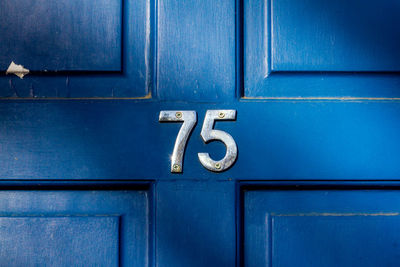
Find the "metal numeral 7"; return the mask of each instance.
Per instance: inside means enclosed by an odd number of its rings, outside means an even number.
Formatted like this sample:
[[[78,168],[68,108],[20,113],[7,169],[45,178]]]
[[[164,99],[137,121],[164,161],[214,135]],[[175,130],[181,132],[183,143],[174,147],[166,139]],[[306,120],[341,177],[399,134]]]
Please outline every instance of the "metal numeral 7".
[[[159,117],[159,122],[183,122],[176,139],[173,151],[171,158],[171,173],[181,173],[183,170],[183,158],[186,144],[191,133],[197,122],[197,115],[196,111],[161,111]]]
[[[223,142],[225,145],[227,150],[224,158],[218,161],[211,159],[208,153],[198,153],[198,157],[201,164],[208,170],[216,172],[221,172],[226,170],[232,166],[235,162],[237,157],[237,146],[231,135],[226,132],[219,130],[214,130],[213,128],[216,120],[236,120],[236,110],[207,110],[201,133],[201,137],[205,143],[216,140]],[[176,140],[171,158],[171,173],[181,173],[183,169],[183,157],[187,141],[191,133],[197,122],[197,113],[194,111],[160,111],[159,122],[179,122],[183,121],[183,124],[179,132]]]

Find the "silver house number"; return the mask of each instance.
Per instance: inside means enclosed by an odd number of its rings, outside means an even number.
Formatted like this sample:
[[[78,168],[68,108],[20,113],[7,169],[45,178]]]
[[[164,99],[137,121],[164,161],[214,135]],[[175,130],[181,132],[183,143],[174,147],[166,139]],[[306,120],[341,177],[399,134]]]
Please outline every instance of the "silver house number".
[[[220,141],[225,144],[226,148],[226,153],[223,159],[216,161],[210,158],[209,153],[198,153],[199,160],[204,167],[209,170],[216,172],[220,172],[224,171],[233,165],[236,160],[237,156],[237,147],[236,143],[231,135],[226,132],[219,130],[214,130],[213,128],[216,120],[236,120],[236,110],[207,110],[201,133],[201,137],[205,143],[216,140]]]
[[[200,136],[206,144],[212,141],[219,141],[225,144],[226,148],[226,155],[220,160],[213,160],[208,153],[198,153],[198,157],[201,164],[207,169],[214,172],[221,172],[226,170],[234,164],[237,158],[237,147],[236,143],[231,135],[224,131],[214,129],[215,121],[222,120],[236,120],[236,110],[207,110]],[[194,111],[160,111],[159,122],[183,122],[177,137],[175,143],[171,159],[171,173],[181,173],[183,170],[183,159],[186,145],[191,132],[192,132],[197,122],[197,113]]]
[[[183,122],[183,123],[177,136],[171,158],[171,173],[181,173],[183,170],[183,160],[185,148],[189,137],[197,121],[197,115],[195,111],[160,111],[159,122]]]

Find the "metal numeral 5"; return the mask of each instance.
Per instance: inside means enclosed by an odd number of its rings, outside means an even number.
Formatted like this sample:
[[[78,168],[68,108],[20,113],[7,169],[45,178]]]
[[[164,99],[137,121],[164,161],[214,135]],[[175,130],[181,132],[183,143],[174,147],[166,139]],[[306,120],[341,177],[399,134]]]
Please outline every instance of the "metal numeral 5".
[[[226,147],[226,153],[223,159],[218,161],[212,160],[209,155],[209,153],[198,153],[199,160],[203,166],[207,169],[212,171],[219,172],[223,171],[231,167],[236,160],[237,156],[237,146],[234,140],[231,135],[226,132],[219,130],[214,130],[213,128],[216,120],[236,120],[236,110],[207,110],[201,133],[201,137],[205,143],[209,143],[211,141],[216,140],[220,141],[224,143]]]
[[[214,130],[213,128],[216,120],[236,120],[236,110],[207,110],[201,133],[201,136],[205,144],[215,140],[223,142],[227,149],[224,158],[218,161],[211,159],[208,153],[198,153],[198,157],[201,164],[207,169],[211,171],[218,172],[224,171],[230,167],[235,163],[237,156],[237,146],[231,135],[226,132],[219,130]],[[171,159],[171,173],[181,173],[183,169],[183,157],[187,141],[191,133],[197,122],[197,115],[195,111],[160,111],[159,122],[179,122],[183,121],[183,124],[178,134],[174,147]]]

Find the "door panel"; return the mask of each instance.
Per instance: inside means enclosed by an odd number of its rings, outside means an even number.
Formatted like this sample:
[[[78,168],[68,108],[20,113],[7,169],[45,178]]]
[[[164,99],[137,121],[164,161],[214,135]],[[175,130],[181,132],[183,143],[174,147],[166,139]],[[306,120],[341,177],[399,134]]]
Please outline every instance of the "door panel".
[[[118,266],[119,248],[119,218],[110,216],[92,217],[85,216],[71,217],[57,216],[59,217],[31,217],[4,217],[0,218],[1,249],[0,256],[1,264],[9,266],[60,266],[83,265],[88,264],[94,266]]]
[[[398,18],[399,6],[396,0],[383,1],[378,4],[374,1],[334,1],[304,0],[300,1],[284,0],[243,0],[244,94],[245,98],[264,98],[271,99],[282,98],[297,99],[301,98],[324,99],[340,98],[342,99],[399,98],[400,77],[398,72],[400,68],[398,47],[400,40],[399,30],[395,25],[399,24]]]
[[[271,71],[393,71],[400,71],[400,64],[398,60],[400,56],[398,48],[400,44],[400,30],[391,26],[400,24],[400,19],[397,15],[400,11],[400,6],[396,0],[385,0],[378,3],[374,1],[344,0],[333,1],[325,0],[271,0]]]
[[[69,1],[65,0],[57,1],[43,0],[37,1],[20,0],[16,1],[2,1],[0,5],[0,70],[4,73],[0,75],[0,97],[23,98],[49,98],[132,97],[147,98],[151,91],[153,64],[153,36],[151,32],[154,4],[151,0],[129,1],[115,0],[109,1],[103,0],[94,2],[83,0]],[[4,75],[7,69],[12,61],[25,67],[31,72],[22,79],[12,74]]]
[[[246,266],[375,266],[379,265],[390,266],[397,266],[400,255],[398,248],[400,216],[399,209],[400,193],[396,190],[364,190],[360,189],[354,190],[321,189],[301,190],[292,188],[292,190],[245,190],[243,194],[244,204],[244,261]]]
[[[42,188],[37,186],[37,190],[14,190],[0,191],[0,230],[1,238],[0,261],[3,266],[35,266],[39,265],[54,266],[88,265],[93,266],[149,266],[149,193],[145,190],[109,190],[81,190],[77,191],[52,189],[40,190]]]
[[[35,1],[18,0],[16,1],[1,1],[0,6],[0,24],[4,27],[0,36],[0,65],[3,71],[13,61],[23,64],[33,71],[117,71],[121,71],[121,19],[122,1],[118,0],[108,1],[104,0],[93,2],[81,0],[75,1],[62,0],[58,1],[45,0]]]

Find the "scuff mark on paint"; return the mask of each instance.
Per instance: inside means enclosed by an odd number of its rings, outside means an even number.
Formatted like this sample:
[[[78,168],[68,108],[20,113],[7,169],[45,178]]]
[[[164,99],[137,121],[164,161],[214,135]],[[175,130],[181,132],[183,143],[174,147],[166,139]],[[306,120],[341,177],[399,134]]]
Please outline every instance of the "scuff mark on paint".
[[[6,72],[6,75],[10,74],[14,74],[20,78],[23,79],[24,76],[28,74],[29,74],[30,70],[25,68],[21,65],[16,64],[12,61],[9,66]]]

